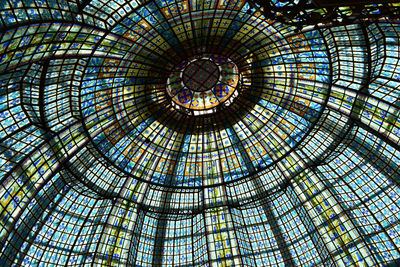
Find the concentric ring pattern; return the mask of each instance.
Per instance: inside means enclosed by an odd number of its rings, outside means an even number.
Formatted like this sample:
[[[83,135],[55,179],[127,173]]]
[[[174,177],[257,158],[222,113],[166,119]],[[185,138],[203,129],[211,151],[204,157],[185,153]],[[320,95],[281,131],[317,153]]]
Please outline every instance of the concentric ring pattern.
[[[267,19],[243,0],[125,1],[121,0],[27,1],[4,0],[0,4],[1,17],[0,54],[0,179],[0,266],[67,266],[99,265],[110,266],[333,266],[366,266],[398,263],[400,256],[400,163],[400,114],[399,21],[384,20],[344,26],[322,25],[298,29]]]

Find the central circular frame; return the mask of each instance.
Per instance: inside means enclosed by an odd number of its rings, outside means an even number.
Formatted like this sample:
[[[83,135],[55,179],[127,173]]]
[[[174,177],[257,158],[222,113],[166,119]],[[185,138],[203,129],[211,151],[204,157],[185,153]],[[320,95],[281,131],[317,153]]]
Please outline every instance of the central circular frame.
[[[225,106],[229,106],[234,98],[238,95],[238,91],[240,84],[240,79],[239,70],[236,64],[230,59],[223,56],[211,54],[202,54],[185,60],[173,68],[167,80],[166,90],[171,99],[172,106],[177,110],[194,116],[214,113],[217,111],[216,107],[223,103]]]
[[[196,60],[192,62],[187,65],[183,72],[183,81],[186,87],[190,90],[197,92],[203,92],[209,90],[216,85],[219,79],[220,74],[218,66],[212,61],[204,59],[199,59],[201,60]]]

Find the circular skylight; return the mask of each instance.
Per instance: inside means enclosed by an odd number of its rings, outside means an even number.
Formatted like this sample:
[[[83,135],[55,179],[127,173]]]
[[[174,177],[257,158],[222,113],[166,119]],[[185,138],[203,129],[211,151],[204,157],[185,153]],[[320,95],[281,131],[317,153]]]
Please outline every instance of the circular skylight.
[[[177,109],[187,114],[196,115],[203,115],[217,112],[217,106],[225,102],[225,106],[230,105],[241,89],[239,79],[240,79],[238,67],[228,58],[221,56],[204,54],[195,56],[186,60],[175,67],[169,76],[167,82],[167,92],[173,101],[171,104]]]
[[[191,62],[185,67],[183,74],[183,80],[184,84],[190,91],[199,92],[204,92],[210,90],[216,84],[219,79],[219,69],[217,65],[213,61],[204,59],[198,59]]]

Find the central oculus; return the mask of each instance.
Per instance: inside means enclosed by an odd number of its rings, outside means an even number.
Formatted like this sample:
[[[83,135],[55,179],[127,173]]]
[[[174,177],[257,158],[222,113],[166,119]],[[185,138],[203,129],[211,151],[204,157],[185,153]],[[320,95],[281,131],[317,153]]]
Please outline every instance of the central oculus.
[[[171,99],[172,106],[177,110],[190,115],[201,115],[214,113],[217,111],[216,107],[222,103],[226,106],[230,105],[233,99],[238,95],[239,77],[239,71],[237,66],[230,58],[218,55],[209,54],[205,55],[200,55],[189,58],[173,68],[167,80],[167,92]]]
[[[188,89],[197,92],[203,92],[211,89],[218,82],[219,78],[219,69],[217,65],[213,61],[205,59],[199,59],[201,60],[196,60],[187,65],[183,73],[183,82]]]

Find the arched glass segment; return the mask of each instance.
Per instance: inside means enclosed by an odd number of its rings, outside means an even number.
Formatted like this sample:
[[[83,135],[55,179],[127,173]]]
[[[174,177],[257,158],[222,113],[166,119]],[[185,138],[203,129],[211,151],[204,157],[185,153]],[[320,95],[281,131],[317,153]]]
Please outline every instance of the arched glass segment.
[[[0,7],[0,266],[281,266],[396,266],[400,260],[400,84],[399,49],[400,21],[388,18],[365,20],[357,24],[308,26],[301,29],[265,17],[244,0],[124,1],[117,0],[27,1],[2,0]]]

